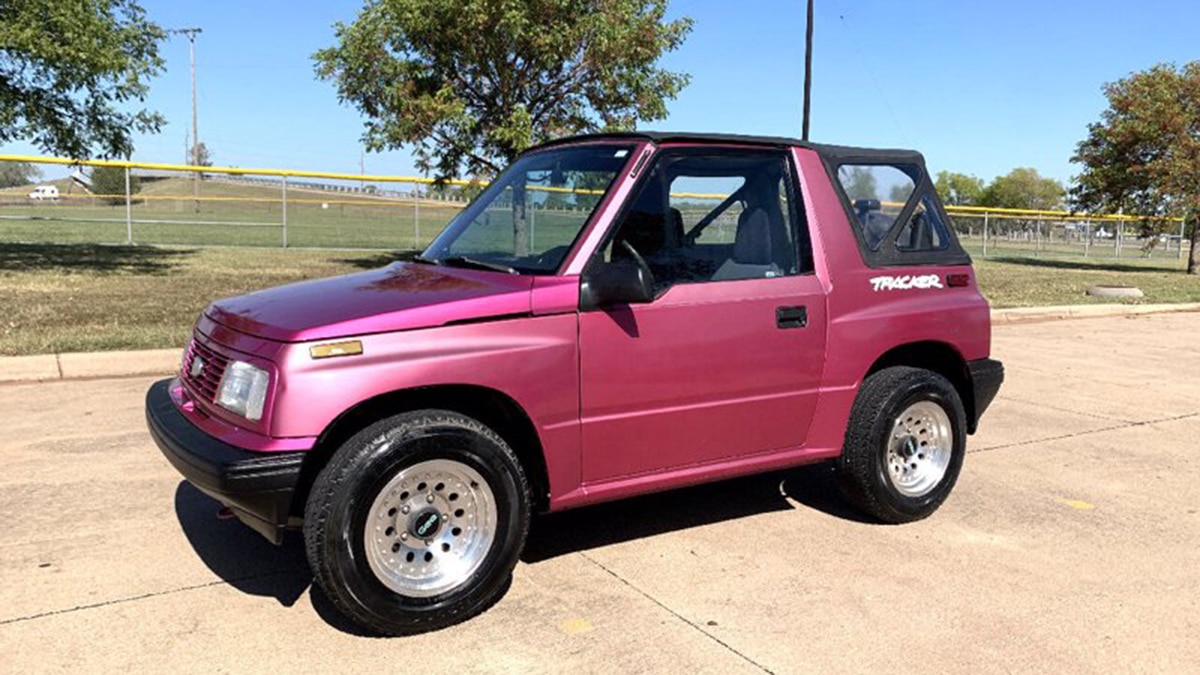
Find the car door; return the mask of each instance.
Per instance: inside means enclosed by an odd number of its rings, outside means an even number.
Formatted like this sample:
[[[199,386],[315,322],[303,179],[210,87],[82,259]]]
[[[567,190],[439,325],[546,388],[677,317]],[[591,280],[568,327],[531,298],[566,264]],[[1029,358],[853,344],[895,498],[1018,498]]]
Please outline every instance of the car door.
[[[792,169],[784,151],[693,148],[661,150],[592,263],[599,265],[635,250],[654,274],[658,296],[652,302],[580,312],[581,414],[584,482],[598,482],[802,446],[816,404],[823,363],[826,315],[824,287],[812,272],[811,249]]]

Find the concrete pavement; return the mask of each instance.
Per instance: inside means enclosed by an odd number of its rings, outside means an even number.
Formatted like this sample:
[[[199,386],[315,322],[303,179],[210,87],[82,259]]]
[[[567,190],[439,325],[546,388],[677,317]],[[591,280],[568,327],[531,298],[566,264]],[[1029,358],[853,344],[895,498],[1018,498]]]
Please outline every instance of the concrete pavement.
[[[960,483],[946,505],[927,521],[894,528],[865,523],[840,505],[821,466],[695,488],[540,518],[507,596],[483,616],[447,631],[406,639],[362,638],[313,590],[298,538],[274,548],[239,524],[215,519],[216,505],[180,481],[145,434],[141,402],[151,377],[0,385],[0,648],[0,671],[254,671],[589,672],[1181,672],[1200,671],[1200,464],[1194,461],[1200,424],[1200,313],[996,326],[994,352],[1008,367],[1008,382],[973,438]]]

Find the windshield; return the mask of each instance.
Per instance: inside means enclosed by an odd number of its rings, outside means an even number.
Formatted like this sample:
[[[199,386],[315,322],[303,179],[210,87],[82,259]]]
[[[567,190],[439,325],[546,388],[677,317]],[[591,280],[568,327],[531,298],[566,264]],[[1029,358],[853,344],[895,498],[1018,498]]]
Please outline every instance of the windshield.
[[[422,255],[426,261],[522,273],[551,273],[558,269],[571,246],[621,170],[633,154],[633,146],[604,144],[572,147],[533,153],[520,158],[449,224]]]

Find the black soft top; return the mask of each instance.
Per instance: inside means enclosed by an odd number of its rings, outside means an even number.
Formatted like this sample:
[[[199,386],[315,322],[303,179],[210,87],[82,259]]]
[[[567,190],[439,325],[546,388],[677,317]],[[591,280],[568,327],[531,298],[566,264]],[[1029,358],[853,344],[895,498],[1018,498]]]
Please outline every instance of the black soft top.
[[[814,150],[826,161],[835,164],[851,161],[867,163],[901,161],[923,165],[923,158],[919,152],[902,149],[876,149],[813,143],[794,138],[712,133],[649,131],[585,134],[556,139],[533,147],[529,151],[534,151],[562,145],[595,141],[649,141],[655,143],[677,142],[752,145],[782,148],[789,147],[800,147]]]

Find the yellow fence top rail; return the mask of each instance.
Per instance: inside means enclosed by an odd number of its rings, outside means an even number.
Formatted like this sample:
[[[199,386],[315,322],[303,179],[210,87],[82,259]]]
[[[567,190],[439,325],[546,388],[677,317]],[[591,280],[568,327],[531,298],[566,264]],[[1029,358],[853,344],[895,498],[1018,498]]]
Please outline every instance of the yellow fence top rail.
[[[299,170],[187,165],[116,160],[83,160],[59,157],[28,155],[0,154],[0,161],[24,162],[73,166],[114,167],[135,169],[240,175],[316,178],[337,180],[423,184],[427,185],[435,183],[435,179],[413,176],[375,175]],[[1101,214],[1061,211],[973,206],[957,206],[945,205],[947,214],[979,217],[985,214],[1002,218],[1034,218],[1068,220],[1129,221],[1156,221],[1183,222],[1180,216],[1157,217],[1117,214]],[[697,199],[723,199],[729,195],[705,193],[673,193],[672,196]],[[447,179],[446,184],[462,186],[485,186],[484,182],[459,179]],[[546,187],[534,189],[550,192],[600,193],[593,190],[576,190]]]

